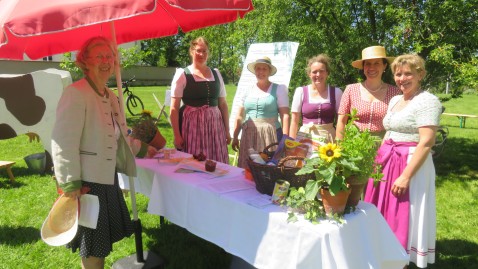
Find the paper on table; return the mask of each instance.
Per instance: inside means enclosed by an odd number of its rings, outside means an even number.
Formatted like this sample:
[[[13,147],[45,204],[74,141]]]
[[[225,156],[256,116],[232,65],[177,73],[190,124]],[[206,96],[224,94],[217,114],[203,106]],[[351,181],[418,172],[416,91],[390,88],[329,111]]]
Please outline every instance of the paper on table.
[[[244,180],[225,180],[223,181],[215,181],[217,182],[207,184],[207,187],[213,191],[217,193],[224,193],[237,191],[255,188],[252,185]]]
[[[201,162],[194,160],[188,159],[184,159],[178,164],[178,168],[175,172],[185,172],[178,169],[186,169],[209,174],[216,176],[221,176],[226,175],[229,171],[229,170],[225,168],[221,168],[221,163],[219,162],[216,163],[216,168],[214,172],[210,172],[205,170],[205,162]]]
[[[257,208],[263,208],[269,205],[273,204],[271,200],[271,196],[267,195],[268,194],[264,194],[255,197],[252,199],[247,201],[248,204],[253,206]]]
[[[82,194],[80,200],[80,216],[78,222],[78,224],[92,229],[96,229],[98,219],[99,211],[99,201],[97,196],[96,195],[86,194]]]

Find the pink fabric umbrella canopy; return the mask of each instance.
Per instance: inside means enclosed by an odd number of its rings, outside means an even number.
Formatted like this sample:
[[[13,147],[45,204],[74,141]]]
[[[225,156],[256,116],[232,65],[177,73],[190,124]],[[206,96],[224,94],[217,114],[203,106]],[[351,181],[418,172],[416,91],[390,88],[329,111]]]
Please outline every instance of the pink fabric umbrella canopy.
[[[47,1],[29,0],[0,0],[0,58],[11,59],[23,59],[25,53],[30,59],[37,59],[45,56],[77,50],[86,39],[93,36],[100,35],[112,37],[111,29],[114,29],[117,44],[140,40],[155,38],[177,34],[179,28],[185,32],[209,26],[231,22],[253,10],[252,0],[246,0],[133,0],[51,0]],[[114,21],[114,28],[110,25]]]

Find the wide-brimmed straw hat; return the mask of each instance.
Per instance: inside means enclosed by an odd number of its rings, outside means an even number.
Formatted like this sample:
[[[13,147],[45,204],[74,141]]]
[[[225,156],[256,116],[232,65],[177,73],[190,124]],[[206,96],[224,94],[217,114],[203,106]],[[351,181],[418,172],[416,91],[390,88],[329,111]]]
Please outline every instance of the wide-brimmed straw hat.
[[[67,244],[75,237],[78,228],[79,208],[79,200],[76,198],[72,198],[62,195],[57,199],[44,222],[41,229],[41,237],[44,242],[52,246],[61,246]]]
[[[254,74],[255,74],[255,68],[256,64],[266,64],[270,67],[271,71],[270,76],[272,76],[277,73],[277,69],[273,64],[272,66],[271,60],[269,57],[265,56],[261,58],[260,58],[255,61],[250,63],[247,65],[247,69]]]
[[[372,46],[366,48],[362,50],[362,59],[353,61],[352,64],[353,67],[359,69],[363,69],[363,62],[364,60],[385,58],[388,62],[390,64],[392,63],[395,58],[396,57],[387,57],[386,54],[385,48],[382,46]]]

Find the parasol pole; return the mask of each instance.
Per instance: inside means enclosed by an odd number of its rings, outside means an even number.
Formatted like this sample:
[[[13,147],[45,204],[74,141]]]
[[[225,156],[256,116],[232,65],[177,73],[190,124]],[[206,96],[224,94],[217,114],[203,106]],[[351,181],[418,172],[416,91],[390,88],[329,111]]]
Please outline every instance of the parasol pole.
[[[134,177],[126,175],[128,177],[133,217],[134,233],[135,237],[136,255],[132,255],[119,260],[113,264],[113,269],[153,268],[162,268],[164,263],[162,259],[153,252],[149,252],[143,253],[142,238],[142,227],[140,219],[138,218],[138,214],[136,202],[136,194],[134,184]],[[122,89],[122,84],[120,62],[120,58],[116,36],[114,21],[110,21],[111,39],[113,44],[116,56],[116,62],[119,63],[115,65],[115,75],[116,81],[121,114],[123,118],[124,122],[126,122],[126,116],[124,106],[124,101]],[[136,256],[136,261],[133,257]]]

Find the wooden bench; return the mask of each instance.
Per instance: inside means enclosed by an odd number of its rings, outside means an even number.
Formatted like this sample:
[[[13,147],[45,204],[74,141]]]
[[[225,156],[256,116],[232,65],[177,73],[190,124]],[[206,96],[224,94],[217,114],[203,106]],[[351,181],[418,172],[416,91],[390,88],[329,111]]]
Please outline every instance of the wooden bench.
[[[459,114],[455,113],[442,113],[442,115],[451,116],[456,116],[460,121],[460,128],[465,128],[466,120],[468,118],[478,118],[478,116],[476,115]]]
[[[10,180],[12,183],[15,182],[15,179],[11,170],[11,166],[15,164],[15,162],[9,161],[0,161],[0,169],[3,168],[5,168],[10,179]]]

